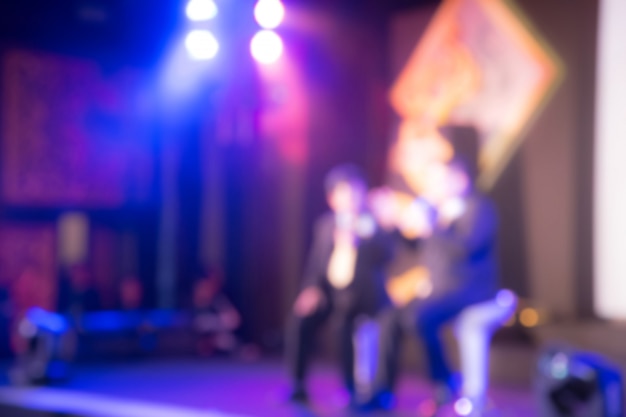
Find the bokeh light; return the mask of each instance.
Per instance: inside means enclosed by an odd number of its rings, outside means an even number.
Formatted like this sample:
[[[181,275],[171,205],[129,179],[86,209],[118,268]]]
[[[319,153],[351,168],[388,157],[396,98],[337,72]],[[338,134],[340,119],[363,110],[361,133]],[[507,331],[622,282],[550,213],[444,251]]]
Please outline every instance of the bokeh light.
[[[420,416],[427,417],[433,417],[435,416],[437,412],[438,406],[434,400],[430,399],[424,401],[419,404],[418,409],[418,413]]]
[[[551,365],[551,374],[553,378],[561,380],[566,378],[569,373],[569,369],[570,365],[568,356],[563,352],[559,352],[552,358]]]
[[[215,57],[219,50],[219,44],[217,40],[211,32],[206,30],[192,30],[187,36],[185,40],[185,45],[191,57],[196,60],[209,60]]]
[[[216,17],[218,13],[218,9],[217,6],[213,0],[190,0],[186,8],[186,14],[188,18],[192,21],[205,21],[210,20]]]
[[[499,291],[496,297],[496,303],[501,307],[505,308],[514,306],[516,302],[517,297],[515,295],[512,291],[505,289]]]
[[[520,312],[519,319],[521,324],[525,327],[531,328],[536,327],[539,323],[539,318],[540,320],[539,314],[537,310],[529,307],[524,309]]]
[[[276,29],[282,22],[285,15],[285,9],[280,0],[259,0],[254,9],[254,15],[257,22],[263,29]]]
[[[283,52],[283,42],[279,35],[272,31],[268,30],[263,30],[258,32],[253,38],[250,47],[251,53],[255,60],[264,64],[270,64],[276,62],[281,56]]]
[[[461,398],[455,402],[454,407],[456,413],[460,416],[468,416],[473,412],[473,408],[474,408],[472,403],[469,399],[465,398]]]

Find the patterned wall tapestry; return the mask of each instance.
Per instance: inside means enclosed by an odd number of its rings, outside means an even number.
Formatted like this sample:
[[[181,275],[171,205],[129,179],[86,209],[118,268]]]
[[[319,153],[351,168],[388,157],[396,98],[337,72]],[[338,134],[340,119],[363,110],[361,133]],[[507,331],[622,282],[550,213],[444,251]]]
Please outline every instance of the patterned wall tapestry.
[[[558,61],[547,45],[531,30],[521,13],[514,8],[511,2],[503,0],[446,0],[440,7],[391,90],[391,103],[402,120],[397,147],[401,148],[400,156],[415,155],[419,159],[436,147],[435,141],[419,143],[415,141],[427,125],[441,125],[449,122],[476,125],[481,135],[481,184],[488,189],[493,184],[515,150],[524,131],[561,78],[561,71]],[[416,170],[414,159],[410,169]]]
[[[55,235],[53,226],[44,224],[3,224],[0,228],[0,287],[7,288],[10,292],[16,313],[20,313],[33,306],[37,306],[49,309],[55,309],[57,287],[56,270]]]
[[[130,70],[106,74],[94,62],[34,52],[16,50],[5,53],[2,61],[1,138],[2,144],[1,195],[7,204],[34,206],[49,206],[114,207],[130,200],[140,200],[146,198],[151,178],[151,155],[149,150],[149,139],[139,121],[144,117],[140,100],[138,75]]]

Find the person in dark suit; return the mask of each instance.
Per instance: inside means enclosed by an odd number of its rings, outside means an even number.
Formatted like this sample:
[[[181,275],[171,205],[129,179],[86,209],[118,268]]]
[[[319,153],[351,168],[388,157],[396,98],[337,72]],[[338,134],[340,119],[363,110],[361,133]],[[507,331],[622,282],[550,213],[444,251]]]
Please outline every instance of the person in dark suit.
[[[389,303],[384,287],[384,269],[391,256],[390,237],[378,227],[373,217],[366,210],[365,200],[367,189],[366,182],[358,169],[351,165],[343,165],[334,169],[327,175],[325,183],[327,198],[331,211],[320,218],[315,224],[313,240],[305,270],[302,289],[296,299],[287,334],[287,358],[293,384],[291,399],[300,402],[307,401],[305,382],[316,330],[325,322],[330,320],[335,327],[344,382],[350,393],[355,396],[353,336],[357,320],[361,315],[372,316]]]
[[[497,224],[495,211],[490,202],[475,189],[474,184],[478,170],[479,135],[474,126],[448,125],[439,129],[442,136],[449,142],[457,156],[451,162],[431,161],[422,174],[420,196],[409,206],[400,210],[396,209],[391,224],[400,245],[415,257],[414,262],[427,276],[407,280],[413,284],[399,286],[402,298],[392,296],[395,306],[383,310],[378,317],[380,332],[377,369],[370,398],[361,405],[366,409],[390,408],[394,401],[392,392],[397,378],[399,352],[402,336],[408,333],[423,338],[431,377],[436,382],[439,402],[445,401],[455,389],[439,336],[440,328],[451,321],[466,307],[488,299],[495,294],[497,271],[495,256],[495,243]],[[394,205],[390,198],[383,198],[381,205]],[[409,278],[416,273],[402,273],[399,278]]]
[[[406,240],[418,246],[419,262],[427,271],[428,280],[419,284],[414,293],[415,298],[406,307],[386,309],[379,315],[380,335],[379,360],[372,397],[362,405],[366,409],[389,408],[393,402],[392,392],[397,373],[397,363],[401,326],[410,321],[407,315],[413,315],[416,332],[423,342],[430,376],[436,387],[436,403],[441,404],[451,400],[456,390],[456,384],[447,362],[440,334],[442,328],[457,317],[466,307],[494,299],[498,284],[498,272],[496,258],[497,215],[491,202],[474,188],[471,170],[461,157],[447,163],[434,163],[428,168],[423,193],[396,225]]]
[[[442,403],[451,399],[455,386],[440,337],[441,328],[454,319],[467,307],[492,299],[496,293],[498,281],[498,270],[496,258],[497,215],[493,204],[475,189],[470,168],[462,159],[456,158],[450,162],[433,164],[429,170],[423,197],[434,208],[436,215],[422,247],[422,260],[430,275],[431,289],[429,296],[420,302],[417,308],[417,330],[424,344],[429,367],[429,374],[436,386],[437,402]]]
[[[372,192],[375,202],[374,207],[378,222],[389,231],[394,240],[395,255],[391,266],[388,270],[386,289],[392,301],[391,305],[383,309],[377,316],[378,332],[377,363],[368,394],[360,399],[359,408],[363,411],[391,408],[395,402],[393,391],[398,377],[400,349],[403,339],[407,336],[415,336],[416,311],[420,302],[431,294],[432,288],[427,271],[420,258],[424,239],[432,233],[432,224],[435,213],[433,208],[423,201],[419,199],[408,205],[399,202],[390,188],[382,188]]]

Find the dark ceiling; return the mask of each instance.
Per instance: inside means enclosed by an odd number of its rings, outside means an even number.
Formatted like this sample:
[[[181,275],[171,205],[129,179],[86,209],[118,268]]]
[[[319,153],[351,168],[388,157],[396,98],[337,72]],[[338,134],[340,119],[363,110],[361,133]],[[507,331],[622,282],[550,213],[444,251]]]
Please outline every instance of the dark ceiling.
[[[159,55],[168,39],[180,20],[181,14],[178,0],[1,0],[0,5],[0,41],[6,45],[20,45],[80,55],[92,55],[104,60],[117,60],[121,58],[134,64],[148,64]]]
[[[171,37],[183,20],[182,12],[186,0],[0,0],[0,45],[18,45],[79,55],[93,56],[100,60],[117,62],[121,61],[136,65],[150,65],[159,58]],[[358,19],[384,21],[390,13],[405,9],[438,2],[438,0],[284,0],[287,6],[294,4],[353,16]],[[232,15],[241,15],[241,10],[252,9],[255,0],[228,0]],[[236,28],[236,22],[231,21],[229,25]]]

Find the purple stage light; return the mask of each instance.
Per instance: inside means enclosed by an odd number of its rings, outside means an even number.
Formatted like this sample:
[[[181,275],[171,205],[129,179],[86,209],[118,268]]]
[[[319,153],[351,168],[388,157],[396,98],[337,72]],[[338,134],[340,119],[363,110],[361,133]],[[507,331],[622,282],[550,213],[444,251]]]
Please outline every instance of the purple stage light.
[[[513,307],[517,302],[517,298],[515,294],[511,291],[507,289],[503,289],[498,292],[496,296],[496,301],[499,306],[505,308],[509,307]]]
[[[285,13],[285,9],[280,0],[259,0],[256,5],[254,11],[254,15],[257,22],[263,29],[275,29],[282,23]]]
[[[218,13],[218,9],[217,6],[213,0],[190,0],[186,8],[186,14],[189,20],[194,21],[207,21],[212,19],[216,17]]]
[[[279,35],[272,31],[268,30],[260,30],[253,38],[250,45],[251,53],[255,60],[263,64],[271,64],[276,62],[281,56],[283,52],[283,42]]]
[[[185,45],[188,52],[194,60],[209,60],[215,57],[219,50],[219,43],[213,34],[207,30],[194,30],[189,32],[185,40]]]

